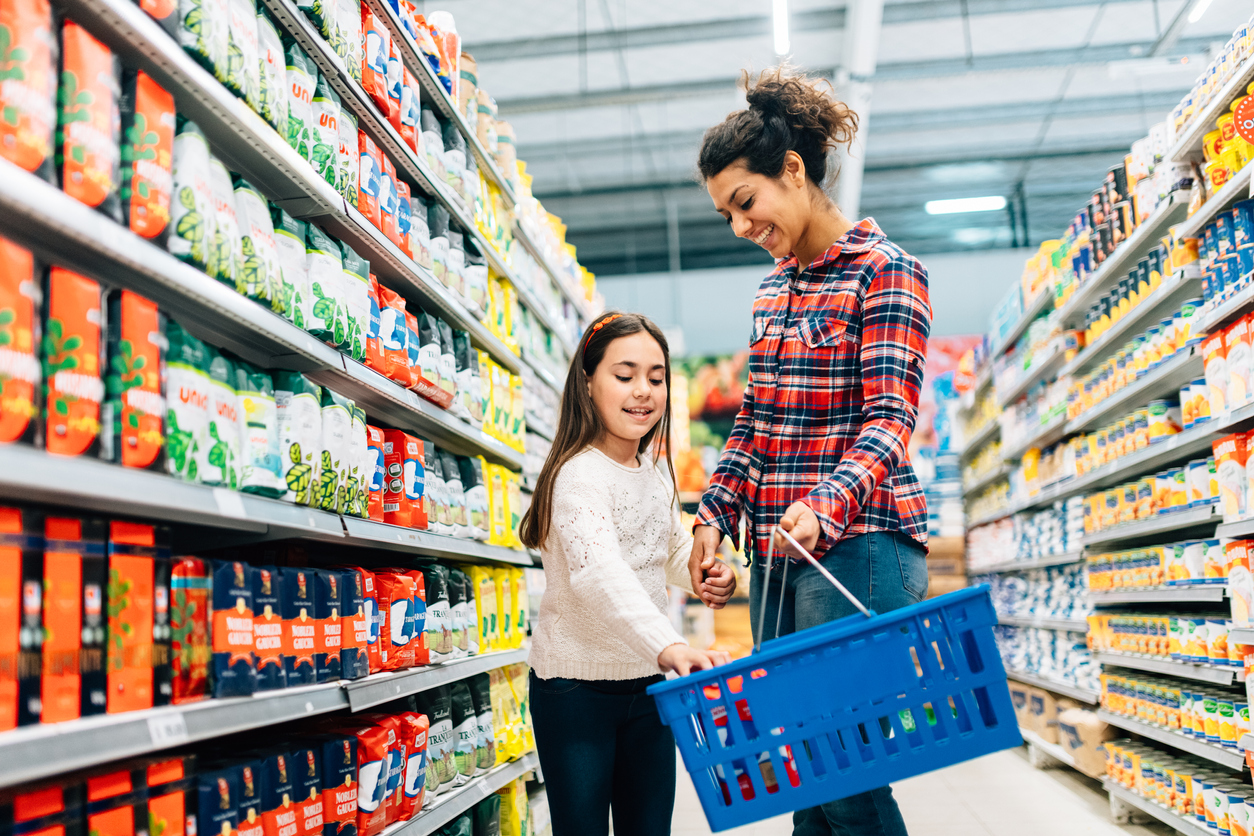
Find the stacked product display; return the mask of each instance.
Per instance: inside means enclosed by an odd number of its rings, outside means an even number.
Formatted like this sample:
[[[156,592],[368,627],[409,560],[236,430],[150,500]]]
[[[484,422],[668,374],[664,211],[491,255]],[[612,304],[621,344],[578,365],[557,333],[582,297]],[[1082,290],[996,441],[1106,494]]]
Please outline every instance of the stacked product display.
[[[284,835],[404,832],[525,836],[534,832],[525,778],[536,769],[524,661],[532,601],[522,568],[533,563],[519,541],[525,463],[544,455],[556,421],[557,383],[598,300],[593,277],[578,264],[562,223],[535,200],[509,124],[499,120],[448,13],[421,14],[408,2],[142,3],[78,0],[53,10],[45,0],[16,0],[0,8],[5,61],[0,142],[0,599],[0,819],[15,832]]]
[[[1254,534],[1249,448],[1254,419],[1250,336],[1254,297],[1254,204],[1247,200],[1249,145],[1235,131],[1234,116],[1254,81],[1254,64],[1244,27],[1201,77],[1193,93],[1114,167],[1062,237],[1043,243],[991,323],[987,367],[973,369],[975,387],[965,399],[973,429],[989,419],[982,409],[991,392],[1001,410],[998,449],[988,434],[963,456],[995,474],[994,448],[1006,477],[967,496],[969,573],[993,584],[1001,621],[999,643],[1012,679],[1097,707],[1087,748],[1105,748],[1111,807],[1140,809],[1187,834],[1211,828],[1245,832],[1249,702],[1244,684],[1254,662],[1254,629],[1250,628],[1251,578],[1246,537]],[[1044,748],[1049,757],[1081,767],[1081,760]],[[1034,747],[1042,740],[1026,717],[1021,718]]]

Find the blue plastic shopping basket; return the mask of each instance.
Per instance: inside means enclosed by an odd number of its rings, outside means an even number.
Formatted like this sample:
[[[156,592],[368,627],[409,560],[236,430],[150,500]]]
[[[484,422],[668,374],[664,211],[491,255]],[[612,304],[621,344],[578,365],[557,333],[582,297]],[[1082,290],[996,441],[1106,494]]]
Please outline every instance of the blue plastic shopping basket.
[[[772,640],[743,660],[651,686],[663,722],[671,727],[713,832],[839,799],[1022,743],[993,631],[997,620],[987,585],[962,590],[883,614],[867,611],[817,560],[804,554],[862,613]]]

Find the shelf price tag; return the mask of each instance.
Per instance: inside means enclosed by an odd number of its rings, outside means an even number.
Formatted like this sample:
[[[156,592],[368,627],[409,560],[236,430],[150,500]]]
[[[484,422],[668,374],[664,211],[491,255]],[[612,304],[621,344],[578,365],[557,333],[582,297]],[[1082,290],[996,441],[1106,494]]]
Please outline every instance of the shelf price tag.
[[[147,721],[151,742],[157,746],[170,746],[186,742],[190,739],[184,716],[180,711],[155,717],[150,717]]]
[[[213,488],[213,495],[219,513],[223,516],[242,519],[246,519],[247,515],[241,495],[236,491],[224,488]]]

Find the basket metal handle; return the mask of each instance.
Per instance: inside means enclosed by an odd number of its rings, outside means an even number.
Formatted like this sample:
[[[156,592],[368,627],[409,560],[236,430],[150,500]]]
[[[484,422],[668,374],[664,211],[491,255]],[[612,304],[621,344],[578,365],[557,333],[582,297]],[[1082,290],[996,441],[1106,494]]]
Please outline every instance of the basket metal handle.
[[[778,533],[791,543],[804,558],[812,565],[863,614],[869,618],[873,615],[852,593],[815,558],[790,534],[777,524],[772,529],[768,545],[767,561],[765,571],[757,634],[758,639],[753,652],[759,652],[764,638],[764,628],[774,551],[774,534]],[[781,583],[781,591],[774,638],[778,638],[781,624],[784,597],[782,588],[786,583],[789,560],[785,556],[783,577]]]

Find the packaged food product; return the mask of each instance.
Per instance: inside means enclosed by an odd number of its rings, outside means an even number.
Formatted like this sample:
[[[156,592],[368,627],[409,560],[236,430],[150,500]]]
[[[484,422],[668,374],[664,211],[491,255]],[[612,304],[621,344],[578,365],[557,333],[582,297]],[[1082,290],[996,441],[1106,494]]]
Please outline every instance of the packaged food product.
[[[234,361],[210,347],[205,347],[207,373],[200,378],[205,387],[207,415],[203,441],[197,445],[197,464],[200,482],[237,489],[242,481],[242,439],[240,425],[240,402],[238,394],[238,370]]]
[[[414,599],[416,592],[414,580],[405,573],[397,570],[381,570],[375,572],[375,582],[383,624],[381,630],[381,649],[382,665],[385,670],[401,670],[414,666],[415,610]]]
[[[167,410],[162,388],[165,356],[165,319],[154,303],[130,291],[110,291],[107,298],[108,322],[107,356],[108,360],[105,387],[106,399],[102,407],[101,457],[130,468],[164,470],[162,455],[164,445],[163,419]]]
[[[267,202],[250,182],[236,175],[233,180],[235,202],[240,232],[240,260],[236,283],[237,290],[246,296],[268,306],[277,313],[286,314],[291,304],[291,298],[286,295],[286,286],[282,278],[277,245]]]
[[[209,568],[204,560],[196,557],[182,556],[173,559],[171,578],[171,633],[172,703],[179,704],[200,700],[208,694],[210,647],[209,641],[210,583]]]
[[[410,710],[398,715],[402,732],[402,740],[406,749],[403,789],[398,817],[399,821],[409,821],[422,810],[425,798],[429,721],[425,715]]]
[[[390,31],[382,20],[373,11],[367,2],[361,4],[362,25],[365,37],[365,47],[363,55],[362,76],[362,86],[382,113],[388,116],[389,108],[389,100],[387,88],[387,77],[389,56],[392,52]]]
[[[318,641],[314,599],[315,595],[315,582],[312,570],[298,567],[283,567],[279,569],[281,594],[281,613],[283,621],[283,657],[288,687],[315,683],[317,679],[315,656]]]
[[[0,237],[0,317],[6,321],[0,328],[0,402],[0,443],[19,442],[34,443],[39,425],[35,393],[41,379],[39,349],[42,341],[39,312],[40,296],[36,266],[32,252]],[[6,12],[0,10],[0,19]]]
[[[254,0],[227,0],[229,26],[227,47],[228,61],[224,72],[219,71],[219,76],[229,90],[245,101],[254,112],[260,112],[261,62],[260,42],[257,27],[257,10]]]
[[[56,158],[62,190],[67,194],[123,224],[119,194],[121,153],[120,120],[120,61],[109,49],[72,20],[66,19],[61,28],[61,84],[57,130]]]
[[[0,8],[0,25],[9,33],[10,45],[21,45],[22,51],[12,50],[6,57],[10,76],[0,90],[0,105],[6,116],[0,123],[0,156],[50,182],[55,182],[53,142],[56,127],[58,78],[56,38],[52,10],[47,0],[16,0]]]
[[[213,696],[217,698],[250,695],[255,691],[256,681],[253,652],[253,605],[250,566],[238,561],[212,561],[212,664]]]
[[[286,136],[289,145],[305,159],[313,162],[312,152],[318,123],[314,115],[313,100],[317,76],[317,70],[312,61],[292,39],[284,36],[283,41],[286,60],[286,77],[288,86]]]
[[[351,465],[352,401],[328,389],[322,389],[322,443],[319,467],[319,479],[315,495],[317,507],[336,513],[343,513],[347,496],[347,471]]]
[[[313,487],[317,484],[322,440],[321,415],[321,389],[297,372],[276,371],[273,377],[275,388],[274,394],[278,421],[279,445],[279,458],[286,491],[282,498],[300,505],[310,505],[313,497]]]
[[[385,521],[385,497],[387,473],[385,459],[385,429],[367,424],[368,450],[365,473],[367,481],[367,518],[381,522]]]
[[[487,541],[489,525],[486,487],[484,483],[484,461],[482,457],[458,457],[458,463],[466,501],[468,522],[467,531],[470,538],[482,541]]]
[[[412,196],[409,184],[398,178],[394,183],[397,190],[396,218],[397,234],[397,243],[402,252],[413,259],[412,238],[412,212],[411,208]]]
[[[315,585],[314,604],[314,617],[316,624],[316,635],[314,659],[317,682],[330,682],[340,679],[341,671],[342,626],[341,615],[343,578],[339,570],[329,569],[312,570]]]
[[[298,328],[305,329],[308,319],[311,295],[306,252],[307,226],[305,222],[296,220],[275,203],[269,206],[283,289],[277,296],[282,301],[286,302],[285,309],[279,312]]]
[[[383,358],[381,372],[390,379],[408,388],[411,382],[408,354],[408,330],[406,326],[405,300],[396,293],[380,284],[378,293],[380,310],[379,337]]]
[[[1245,513],[1248,490],[1246,471],[1246,439],[1244,433],[1236,433],[1213,442],[1213,448],[1216,464],[1220,495],[1220,507],[1225,518],[1237,518]]]
[[[344,293],[347,334],[341,346],[349,356],[360,363],[365,357],[365,345],[366,335],[369,329],[370,309],[370,263],[347,245],[341,243],[343,279],[342,286]]]
[[[310,314],[305,327],[312,335],[337,347],[347,340],[347,304],[343,272],[342,252],[338,244],[312,223],[307,225],[306,252],[306,264],[311,293],[311,303]]]
[[[358,129],[359,174],[357,182],[358,194],[356,206],[363,216],[377,228],[382,229],[379,205],[382,169],[380,161],[381,153],[374,141],[363,130]]]
[[[423,567],[426,608],[426,616],[424,626],[431,663],[440,663],[453,658],[453,628],[449,590],[449,573],[446,567],[436,564]]]
[[[388,239],[399,246],[399,234],[396,217],[398,196],[397,185],[397,176],[394,165],[386,155],[381,155],[380,162],[379,210],[380,214],[380,229]]]
[[[417,694],[416,701],[418,710],[428,718],[429,723],[426,780],[426,790],[429,797],[453,787],[458,774],[455,756],[456,737],[452,712],[452,698],[447,686],[441,686]]]
[[[1250,341],[1248,317],[1243,317],[1228,327],[1224,332],[1228,381],[1227,403],[1230,410],[1243,405],[1250,399],[1251,363],[1252,355]]]
[[[473,633],[477,637],[477,618],[471,619],[469,607],[473,600],[466,575],[454,566],[448,569],[449,607],[453,649],[453,658],[460,658],[470,655],[470,643],[469,636]]]
[[[279,30],[269,10],[263,4],[259,9],[257,20],[258,44],[260,64],[257,113],[278,132],[285,137],[288,125],[288,87],[285,56]]]
[[[264,565],[252,567],[254,652],[258,691],[262,691],[287,687],[283,648],[283,625],[280,589],[280,575],[277,567]]]
[[[337,179],[340,193],[350,205],[357,208],[359,200],[359,183],[360,157],[357,118],[347,109],[342,106],[337,123],[338,136],[337,151],[337,160],[339,168]]]
[[[450,685],[451,718],[453,726],[453,759],[456,770],[453,786],[466,784],[477,773],[479,732],[478,719],[469,686],[464,679]]]
[[[123,214],[131,230],[164,248],[169,227],[172,180],[172,158],[175,123],[174,98],[143,71],[129,71],[124,75],[121,100],[122,130],[120,196]]]
[[[314,119],[310,162],[325,181],[338,191],[340,190],[338,157],[339,137],[338,122],[342,107],[340,99],[324,76],[318,72],[312,102],[312,110]]]
[[[45,447],[50,452],[68,456],[95,455],[99,450],[100,418],[104,392],[101,370],[105,311],[101,305],[101,286],[94,281],[54,265],[49,271],[44,296],[44,318],[42,354],[43,377],[45,384],[44,413],[46,417]]]
[[[269,374],[242,360],[236,360],[237,423],[240,440],[240,491],[276,498],[283,496],[288,490],[283,477],[279,454],[279,429],[273,382]]]
[[[362,678],[369,674],[369,661],[367,651],[369,636],[369,624],[365,604],[364,571],[356,567],[349,567],[342,570],[340,614],[341,624],[341,641],[340,656],[341,678],[350,680]]]

